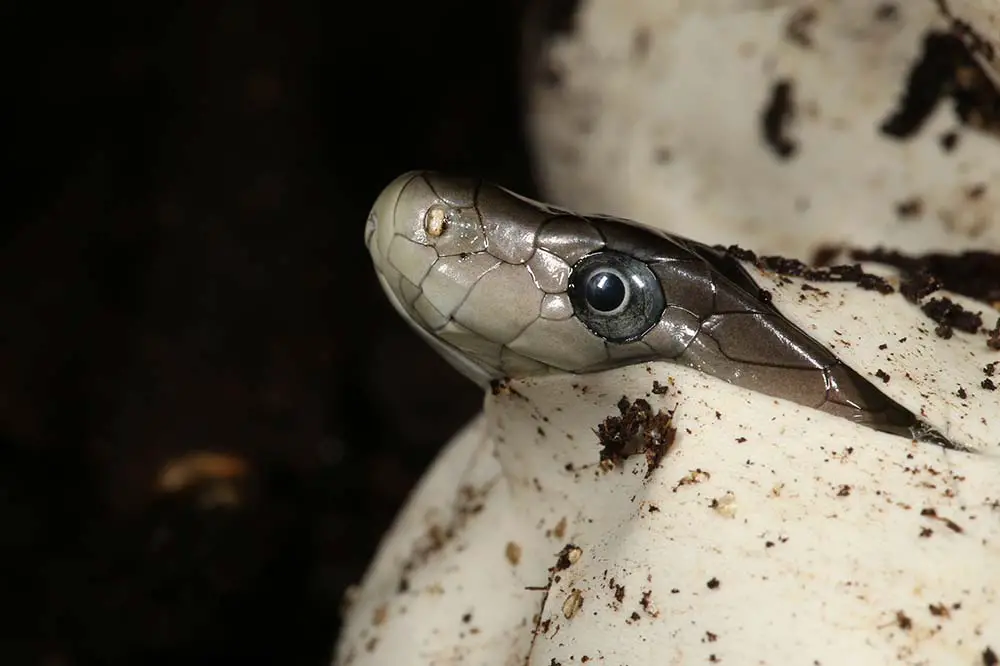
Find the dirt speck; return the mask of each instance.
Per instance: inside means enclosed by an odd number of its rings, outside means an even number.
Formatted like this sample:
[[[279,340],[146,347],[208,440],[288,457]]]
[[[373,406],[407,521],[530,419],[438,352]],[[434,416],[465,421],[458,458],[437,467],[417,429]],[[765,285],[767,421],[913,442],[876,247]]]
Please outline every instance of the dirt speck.
[[[560,571],[567,569],[578,561],[582,555],[582,549],[573,544],[566,544],[559,553],[556,561],[555,570]]]
[[[895,208],[896,216],[902,220],[906,220],[920,217],[923,214],[924,208],[923,200],[919,197],[912,197],[896,203]]]
[[[899,12],[895,2],[881,2],[876,8],[874,13],[876,20],[884,22],[889,22],[897,20],[899,17]]]
[[[625,396],[617,404],[620,415],[607,417],[597,428],[598,437],[602,446],[600,457],[601,463],[616,466],[629,457],[641,453],[645,455],[647,462],[646,478],[650,477],[675,441],[676,431],[671,422],[672,414],[659,410],[654,413],[649,403],[641,398],[630,402]]]
[[[959,534],[964,533],[964,529],[952,520],[939,515],[934,508],[925,508],[921,510],[920,515],[941,522],[952,531]]]
[[[785,33],[788,40],[793,43],[803,48],[807,49],[813,47],[813,38],[811,33],[812,27],[818,17],[818,11],[813,7],[804,7],[794,12],[787,23]]]
[[[561,540],[565,535],[568,523],[567,519],[564,515],[547,535]]]
[[[917,135],[942,101],[950,100],[956,115],[963,124],[989,131],[996,131],[1000,125],[1000,102],[998,94],[989,77],[969,51],[976,45],[963,43],[963,36],[942,32],[930,32],[924,37],[923,51],[909,73],[905,88],[896,107],[881,124],[880,130],[886,136],[901,140],[907,140]]]
[[[814,292],[821,296],[829,296],[829,292],[821,289],[812,285],[808,283],[803,283],[801,286],[801,290],[805,292]]]
[[[505,395],[521,398],[527,400],[524,396],[515,389],[510,386],[510,379],[498,379],[490,381],[490,387],[492,395],[496,396]]]
[[[869,250],[853,249],[849,254],[852,260],[879,263],[897,268],[905,275],[899,291],[910,300],[916,302],[936,290],[943,288],[956,293],[989,303],[1000,301],[1000,253],[976,251],[951,254],[945,253],[930,253],[919,255],[910,255],[883,249]]]
[[[711,473],[700,468],[695,469],[690,471],[680,479],[678,481],[673,488],[673,492],[677,492],[678,489],[684,486],[698,484],[707,481],[711,478]]]
[[[721,584],[717,577],[713,577],[707,581],[706,586],[709,590],[710,589],[714,590],[719,588]]]
[[[522,553],[522,549],[520,545],[513,541],[506,543],[505,552],[505,557],[510,564],[514,566],[518,565],[521,559]]]
[[[727,492],[722,496],[711,500],[709,504],[710,508],[720,515],[726,518],[735,518],[737,510],[736,496],[731,492]]]
[[[994,327],[994,328],[987,331],[988,338],[987,341],[987,347],[995,351],[1000,351],[1000,318],[998,318]]]
[[[928,609],[932,616],[939,617],[950,618],[950,611],[947,605],[942,603],[935,604],[929,604]]]
[[[583,606],[584,598],[582,592],[577,589],[573,589],[567,597],[562,606],[562,610],[563,614],[566,619],[572,619]]]
[[[949,131],[942,134],[939,139],[942,150],[946,153],[952,152],[957,146],[959,139],[959,134],[953,131]]]
[[[782,160],[788,160],[794,155],[798,148],[798,144],[786,134],[795,114],[795,106],[793,98],[793,83],[787,79],[783,79],[776,82],[772,88],[770,98],[761,116],[761,127],[764,140],[778,158]]]
[[[624,585],[619,584],[612,578],[609,583],[609,587],[613,590],[614,596],[615,601],[620,604],[624,601],[625,595],[625,589]]]
[[[646,590],[641,593],[640,605],[647,614],[653,617],[658,617],[659,612],[652,600],[652,590]]]
[[[933,298],[921,306],[921,310],[931,319],[939,324],[935,332],[942,338],[951,338],[953,328],[968,333],[976,333],[983,325],[981,313],[974,313],[964,309],[961,305],[955,303],[948,298]]]
[[[818,282],[853,282],[863,289],[876,291],[885,294],[894,293],[894,288],[883,277],[864,272],[858,264],[840,265],[821,268],[812,268],[800,260],[777,256],[758,256],[753,252],[734,245],[727,248],[721,247],[728,255],[740,260],[752,263],[760,269],[784,276],[797,277]]]

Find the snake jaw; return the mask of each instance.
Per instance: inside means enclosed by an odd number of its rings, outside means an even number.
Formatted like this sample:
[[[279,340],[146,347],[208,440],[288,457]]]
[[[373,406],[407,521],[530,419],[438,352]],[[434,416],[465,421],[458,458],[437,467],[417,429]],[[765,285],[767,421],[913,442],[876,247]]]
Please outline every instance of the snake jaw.
[[[398,296],[381,271],[376,270],[377,277],[389,301],[400,316],[410,325],[412,329],[448,362],[453,367],[459,372],[484,388],[488,387],[491,381],[503,378],[487,366],[477,363],[472,357],[462,352],[430,332],[412,316],[410,312],[401,302]]]

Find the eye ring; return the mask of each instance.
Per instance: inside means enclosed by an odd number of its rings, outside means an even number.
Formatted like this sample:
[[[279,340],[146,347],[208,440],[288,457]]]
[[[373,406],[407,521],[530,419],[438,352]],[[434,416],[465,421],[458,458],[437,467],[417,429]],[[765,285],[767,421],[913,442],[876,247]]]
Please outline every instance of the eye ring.
[[[576,317],[595,334],[609,342],[620,344],[635,341],[647,333],[659,320],[666,306],[662,289],[658,279],[645,263],[626,254],[614,251],[600,251],[581,258],[573,267],[569,280],[568,293]]]

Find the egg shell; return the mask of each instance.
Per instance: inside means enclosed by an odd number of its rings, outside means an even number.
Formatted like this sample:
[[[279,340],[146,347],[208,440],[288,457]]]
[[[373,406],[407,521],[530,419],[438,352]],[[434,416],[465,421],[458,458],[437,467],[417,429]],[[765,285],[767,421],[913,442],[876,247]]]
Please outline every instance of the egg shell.
[[[955,19],[932,0],[875,3],[865,0],[830,2],[719,0],[635,1],[589,0],[575,3],[539,2],[530,23],[526,72],[527,118],[536,169],[546,199],[585,212],[604,212],[645,221],[707,243],[737,243],[760,251],[810,258],[822,245],[887,246],[910,252],[1000,248],[1000,150],[995,86],[989,80],[997,64],[968,51],[969,34],[996,35],[997,9],[987,1],[946,3],[971,22],[967,31],[954,30]]]

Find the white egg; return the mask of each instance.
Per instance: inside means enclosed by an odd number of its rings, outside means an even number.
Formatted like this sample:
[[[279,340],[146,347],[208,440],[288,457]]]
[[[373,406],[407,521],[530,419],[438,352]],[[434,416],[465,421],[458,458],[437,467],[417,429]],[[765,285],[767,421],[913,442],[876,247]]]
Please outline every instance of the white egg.
[[[780,277],[747,265],[780,312],[967,452],[873,431],[841,418],[737,387],[673,363],[642,364],[585,376],[554,375],[508,383],[486,396],[484,411],[444,449],[386,536],[366,576],[351,596],[335,664],[354,665],[757,664],[996,664],[1000,646],[1000,390],[990,390],[988,364],[1000,360],[984,330],[939,338],[932,321],[897,291],[884,295],[852,285]],[[904,103],[910,77],[926,60],[925,49],[958,49],[963,40],[947,36],[956,16],[984,35],[998,34],[998,13],[987,0],[949,0],[950,19],[935,2],[800,2],[713,0],[579,2],[569,31],[535,34],[529,119],[539,174],[549,199],[577,210],[624,215],[697,240],[807,258],[824,245],[887,246],[910,252],[1000,249],[1000,148],[989,118],[965,119],[947,94],[923,115]],[[637,454],[602,463],[602,429],[620,427],[621,407],[645,427]],[[985,330],[998,316],[989,304],[940,292],[983,317]],[[976,84],[997,65],[979,55],[987,70],[957,71],[955,81]],[[895,287],[900,276],[881,266]]]
[[[569,29],[535,33],[527,69],[528,120],[536,166],[546,199],[578,210],[603,211],[652,223],[708,243],[735,243],[762,251],[809,258],[823,244],[886,245],[907,251],[1000,248],[1000,152],[998,107],[986,108],[997,95],[934,0],[875,2],[864,0],[833,2],[714,0],[643,1],[589,0],[562,22]],[[952,4],[968,21],[985,21],[981,34],[997,35],[995,3],[970,0]],[[977,96],[988,104],[973,105]]]

